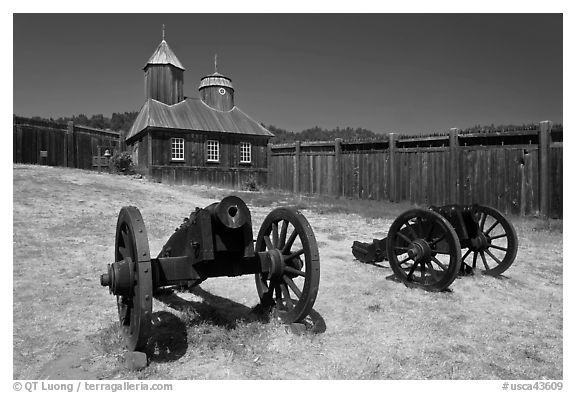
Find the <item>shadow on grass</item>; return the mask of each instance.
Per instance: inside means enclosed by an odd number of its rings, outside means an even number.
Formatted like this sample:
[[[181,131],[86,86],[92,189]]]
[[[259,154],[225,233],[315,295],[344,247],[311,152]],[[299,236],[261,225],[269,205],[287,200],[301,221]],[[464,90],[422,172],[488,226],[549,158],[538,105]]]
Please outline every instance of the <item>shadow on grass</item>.
[[[187,338],[187,332],[186,325],[177,316],[165,311],[152,313],[152,329],[150,337],[145,350],[149,360],[161,363],[175,361],[182,357],[186,352],[188,347]]]
[[[232,329],[236,328],[238,322],[251,322],[258,321],[267,323],[269,320],[269,315],[226,298],[211,294],[200,287],[196,286],[190,290],[190,293],[202,298],[202,302],[188,300],[184,299],[176,294],[175,290],[166,289],[161,291],[155,295],[156,299],[165,304],[169,307],[185,313],[193,313],[192,324],[196,324],[207,323],[228,329]]]
[[[177,295],[174,291],[169,289],[163,290],[155,295],[156,299],[176,310],[187,313],[192,312],[194,315],[192,323],[195,325],[203,323],[208,323],[228,329],[236,329],[238,322],[255,322],[268,323],[272,317],[276,316],[273,310],[263,307],[259,304],[251,308],[223,297],[215,295],[205,290],[198,285],[190,289],[190,293],[202,298],[202,302],[186,300]],[[315,310],[311,310],[304,323],[308,329],[315,333],[323,333],[326,329],[326,325],[324,319]]]

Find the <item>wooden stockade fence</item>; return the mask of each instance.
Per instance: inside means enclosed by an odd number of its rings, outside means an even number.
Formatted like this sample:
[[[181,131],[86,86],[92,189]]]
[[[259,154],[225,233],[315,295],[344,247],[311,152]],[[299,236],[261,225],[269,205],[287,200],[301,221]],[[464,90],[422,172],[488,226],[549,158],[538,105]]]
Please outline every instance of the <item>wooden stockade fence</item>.
[[[477,203],[489,205],[509,214],[562,217],[563,161],[562,129],[553,129],[550,121],[540,122],[539,129],[506,132],[462,134],[455,128],[448,135],[428,137],[407,137],[390,133],[387,141],[362,141],[344,142],[340,139],[326,142],[307,142],[277,145],[268,145],[267,174],[265,169],[250,172],[241,170],[225,175],[230,178],[227,183],[237,186],[252,176],[259,183],[267,183],[268,187],[298,193],[352,198],[410,202],[422,205],[440,205],[452,203]],[[112,153],[126,149],[118,132],[75,125],[71,122],[64,124],[14,117],[13,140],[13,162],[94,169],[107,148]],[[181,184],[218,181],[219,170],[206,171],[202,168],[190,168],[186,176],[170,167],[155,168],[163,182]]]
[[[449,134],[429,137],[404,137],[391,133],[387,141],[364,141],[344,142],[340,139],[327,142],[301,142],[268,146],[268,187],[298,193],[364,199],[385,200],[394,202],[407,201],[420,205],[441,205],[453,203],[476,203],[490,205],[508,214],[562,217],[562,128],[553,129],[550,121],[543,121],[538,129],[516,131],[461,134],[458,129],[451,129]]]
[[[71,167],[83,169],[93,169],[98,167],[98,163],[102,163],[106,148],[112,153],[121,150],[119,131],[105,130],[76,125],[71,122],[67,124],[29,119],[20,117],[14,117],[13,128],[13,162],[57,166]]]

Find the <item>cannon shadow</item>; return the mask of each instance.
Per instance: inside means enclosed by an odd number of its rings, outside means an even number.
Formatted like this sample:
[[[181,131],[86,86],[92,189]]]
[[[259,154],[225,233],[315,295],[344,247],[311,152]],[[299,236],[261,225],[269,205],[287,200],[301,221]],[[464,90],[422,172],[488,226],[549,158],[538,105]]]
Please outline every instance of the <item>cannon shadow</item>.
[[[188,346],[186,326],[183,321],[173,314],[165,311],[161,311],[152,313],[152,327],[150,337],[144,351],[146,353],[149,360],[161,363],[174,361],[179,359],[186,353]]]
[[[215,295],[203,289],[198,285],[188,291],[201,298],[202,301],[187,300],[179,296],[176,291],[169,289],[164,289],[155,294],[155,298],[169,307],[180,312],[189,312],[194,314],[194,324],[207,323],[226,328],[227,329],[233,329],[237,327],[238,322],[252,322],[257,321],[267,323],[270,317],[256,308],[251,308],[226,298]]]
[[[251,308],[229,299],[211,293],[205,290],[199,285],[189,289],[189,292],[201,298],[202,302],[183,299],[174,290],[168,289],[162,290],[154,296],[155,298],[169,307],[182,312],[191,311],[196,315],[195,324],[206,322],[229,329],[233,329],[237,327],[238,322],[256,322],[267,323],[277,315],[274,311],[259,304]],[[325,321],[319,313],[312,309],[307,317],[302,323],[306,325],[308,329],[315,333],[323,333],[326,329]]]
[[[235,329],[239,322],[253,322],[268,323],[278,315],[272,310],[263,307],[259,304],[251,308],[224,297],[215,295],[205,290],[198,285],[188,291],[201,298],[202,301],[187,300],[178,295],[176,291],[169,289],[163,289],[155,294],[155,299],[175,310],[186,313],[192,313],[194,317],[192,324],[208,323],[228,329]],[[164,362],[177,360],[185,354],[188,346],[187,337],[187,327],[185,322],[175,315],[167,311],[153,313],[153,323],[151,337],[147,346],[146,353],[151,361]],[[314,310],[311,310],[305,320],[301,322],[302,329],[292,331],[302,335],[302,330],[314,334],[326,332],[326,323],[320,314]]]

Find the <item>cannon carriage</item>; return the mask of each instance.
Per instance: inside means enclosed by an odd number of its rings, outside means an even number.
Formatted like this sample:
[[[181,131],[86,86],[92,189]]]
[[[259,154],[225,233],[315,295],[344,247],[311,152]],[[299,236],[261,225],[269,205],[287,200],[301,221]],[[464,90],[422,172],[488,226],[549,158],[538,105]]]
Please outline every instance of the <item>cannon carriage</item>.
[[[428,209],[412,209],[398,216],[390,227],[387,237],[380,239],[374,239],[372,243],[353,242],[352,251],[355,258],[364,263],[376,263],[387,260],[396,278],[408,286],[420,287],[432,291],[441,291],[447,289],[459,274],[468,274],[478,270],[488,275],[497,276],[505,272],[514,262],[518,246],[518,240],[514,227],[501,213],[491,207],[474,204],[470,205],[459,205],[455,204],[438,207],[432,206]]]
[[[267,307],[276,307],[279,317],[287,323],[302,321],[311,311],[317,295],[320,275],[319,254],[313,230],[307,220],[299,211],[289,208],[277,208],[266,217],[254,242],[253,238],[251,214],[245,203],[237,196],[230,196],[203,209],[198,208],[190,214],[168,240],[156,258],[151,258],[146,228],[140,211],[134,206],[122,207],[118,217],[115,240],[115,261],[108,265],[107,272],[100,277],[101,285],[109,288],[110,293],[116,296],[119,320],[127,347],[133,351],[142,350],[146,345],[151,333],[152,321],[153,295],[160,288],[179,286],[192,287],[211,277],[234,276],[254,274],[257,292],[261,304]]]

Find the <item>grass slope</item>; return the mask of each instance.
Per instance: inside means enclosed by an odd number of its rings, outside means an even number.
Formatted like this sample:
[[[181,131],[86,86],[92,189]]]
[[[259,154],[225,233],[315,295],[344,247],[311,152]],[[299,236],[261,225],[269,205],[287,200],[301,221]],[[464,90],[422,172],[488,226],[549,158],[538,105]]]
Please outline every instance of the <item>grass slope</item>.
[[[119,333],[114,299],[99,283],[99,276],[113,259],[114,234],[118,211],[125,205],[135,205],[141,210],[147,227],[152,255],[156,255],[167,238],[195,206],[204,207],[233,191],[214,188],[161,185],[119,176],[69,169],[14,164],[13,337],[14,379],[477,379],[562,379],[562,223],[523,218],[513,218],[520,242],[517,260],[501,279],[479,276],[457,279],[447,293],[432,294],[385,279],[392,271],[355,262],[350,249],[353,240],[369,241],[386,235],[388,227],[406,205],[300,197],[274,193],[239,193],[251,208],[255,234],[266,215],[276,206],[296,205],[303,211],[315,231],[321,255],[321,286],[314,310],[315,331],[297,334],[275,320],[256,315],[252,310],[258,302],[253,276],[209,279],[191,292],[167,292],[154,301],[154,335],[151,340],[151,365],[140,372],[127,371],[122,363],[125,352]]]

